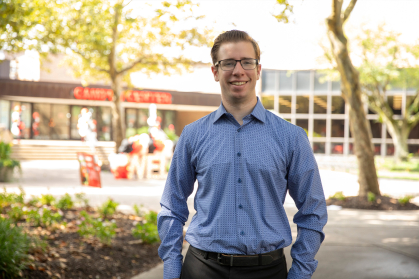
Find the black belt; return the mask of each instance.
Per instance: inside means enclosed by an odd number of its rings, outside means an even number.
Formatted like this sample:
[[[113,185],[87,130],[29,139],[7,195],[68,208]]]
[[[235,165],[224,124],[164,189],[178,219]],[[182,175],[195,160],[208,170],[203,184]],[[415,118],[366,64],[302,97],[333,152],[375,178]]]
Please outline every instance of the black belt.
[[[189,249],[201,255],[206,259],[210,259],[215,260],[218,264],[222,265],[231,266],[255,266],[266,265],[270,264],[274,261],[280,259],[284,257],[284,253],[282,248],[274,251],[262,254],[252,255],[234,255],[212,252],[207,252],[194,247],[190,245]]]

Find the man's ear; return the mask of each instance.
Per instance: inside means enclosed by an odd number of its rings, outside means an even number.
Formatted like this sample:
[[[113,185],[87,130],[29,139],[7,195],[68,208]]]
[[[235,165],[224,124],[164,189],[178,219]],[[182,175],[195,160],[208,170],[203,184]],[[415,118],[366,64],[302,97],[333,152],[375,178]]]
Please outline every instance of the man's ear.
[[[261,73],[261,64],[258,64],[257,67],[257,80],[259,80]]]
[[[218,74],[218,70],[217,67],[213,66],[211,66],[211,70],[214,76],[214,80],[218,82],[219,80]]]

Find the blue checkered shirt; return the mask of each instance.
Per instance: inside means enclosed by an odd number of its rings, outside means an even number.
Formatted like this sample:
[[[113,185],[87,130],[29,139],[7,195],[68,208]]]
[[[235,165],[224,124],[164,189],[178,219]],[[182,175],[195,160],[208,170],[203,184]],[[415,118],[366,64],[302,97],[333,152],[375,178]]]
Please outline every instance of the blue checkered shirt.
[[[305,131],[266,110],[259,100],[251,113],[243,118],[243,125],[239,124],[231,114],[227,112],[222,104],[217,110],[185,127],[177,144],[161,201],[162,209],[158,216],[158,230],[162,242],[159,248],[159,254],[164,262],[164,279],[179,278],[182,266],[181,250],[183,241],[183,227],[188,218],[189,213],[187,199],[193,191],[195,180],[199,181],[194,203],[195,213],[186,234],[186,240],[193,246],[202,250],[228,254],[251,255],[265,253],[288,246],[292,243],[291,229],[283,205],[288,190],[298,209],[293,221],[297,224],[298,230],[297,238],[291,250],[293,262],[287,279],[310,278],[318,265],[314,258],[324,238],[323,228],[327,221],[327,215],[325,199],[317,165]]]

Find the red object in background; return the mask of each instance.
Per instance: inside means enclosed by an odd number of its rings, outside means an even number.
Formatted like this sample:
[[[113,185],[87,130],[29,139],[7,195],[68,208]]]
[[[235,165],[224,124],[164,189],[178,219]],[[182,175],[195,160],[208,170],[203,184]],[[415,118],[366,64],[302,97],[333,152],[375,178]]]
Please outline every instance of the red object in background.
[[[100,167],[97,163],[94,155],[82,152],[78,152],[77,155],[78,160],[80,165],[80,172],[81,184],[87,186],[97,187],[101,188],[100,171]]]
[[[171,94],[166,92],[146,91],[138,91],[130,90],[125,92],[125,93],[121,95],[121,100],[123,101],[139,103],[148,103],[167,104],[171,104],[172,102],[172,98]]]
[[[103,101],[107,100],[112,101],[113,99],[113,92],[111,89],[97,88],[80,87],[76,87],[73,91],[73,94],[76,99],[91,100],[103,100]]]
[[[139,142],[135,141],[137,142],[133,142],[132,147],[133,150],[129,153],[132,154],[140,154],[142,149],[142,145]]]
[[[153,143],[156,149],[155,148],[154,152],[158,151],[162,151],[164,149],[164,145],[162,141],[156,140],[155,139]]]
[[[115,179],[124,179],[128,178],[128,171],[127,169],[128,165],[126,166],[120,166],[113,170],[112,171],[113,174]]]

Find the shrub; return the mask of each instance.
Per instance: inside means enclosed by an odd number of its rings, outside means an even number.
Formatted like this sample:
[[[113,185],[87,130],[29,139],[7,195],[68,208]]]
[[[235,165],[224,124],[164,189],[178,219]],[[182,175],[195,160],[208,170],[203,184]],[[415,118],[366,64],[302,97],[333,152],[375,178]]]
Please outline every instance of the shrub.
[[[138,224],[133,228],[132,233],[134,237],[142,239],[145,243],[151,244],[159,242],[160,240],[158,233],[157,226],[157,213],[151,210],[148,214],[144,215],[143,220],[142,222]]]
[[[21,228],[14,225],[11,220],[2,218],[0,216],[0,278],[11,278],[20,276],[21,271],[25,268],[29,261],[28,258],[28,252],[31,246],[31,239],[24,233],[23,233]]]
[[[12,204],[10,209],[7,212],[7,216],[8,214],[9,218],[16,222],[17,222],[23,219],[24,216],[27,212],[27,208],[25,207],[21,204]]]
[[[8,143],[0,142],[0,182],[6,182],[11,181],[13,177],[13,173],[16,168],[20,170],[21,172],[21,166],[19,161],[15,160],[14,160],[10,157],[11,151],[11,147],[12,145]]]
[[[371,202],[375,202],[376,198],[376,195],[373,193],[372,192],[368,192],[367,197],[368,201]]]
[[[103,219],[107,219],[113,215],[116,211],[116,209],[119,204],[111,199],[110,197],[108,200],[101,205],[98,209],[98,211],[100,215]]]
[[[346,199],[346,197],[344,196],[342,191],[338,192],[336,192],[336,193],[328,198],[333,199],[335,199],[342,200],[342,201]]]
[[[56,200],[55,197],[50,194],[42,194],[40,200],[42,205],[46,205],[50,206],[54,204],[55,204]]]
[[[41,202],[39,197],[35,196],[31,196],[31,198],[28,202],[28,205],[31,206],[37,206]]]
[[[80,236],[85,237],[96,237],[101,243],[106,245],[110,245],[113,237],[115,236],[117,227],[115,223],[111,222],[104,222],[100,219],[94,219],[85,211],[83,211],[79,214],[82,216],[81,220],[82,220],[78,227],[79,227],[78,232]]]
[[[409,203],[412,198],[413,200],[414,196],[412,195],[407,195],[403,197],[398,199],[398,202],[402,205],[404,206],[405,205]]]
[[[74,207],[74,203],[71,196],[67,193],[58,201],[57,205],[57,208],[64,210],[72,209]]]
[[[32,223],[35,226],[49,227],[60,222],[62,218],[62,214],[59,213],[61,212],[54,212],[47,208],[41,208],[43,209],[36,210],[32,210],[28,212],[28,221]]]
[[[76,201],[80,206],[89,207],[89,201],[86,197],[86,194],[84,193],[76,193],[75,196]]]
[[[0,210],[5,207],[9,206],[15,203],[19,203],[23,204],[26,193],[24,192],[23,188],[20,187],[20,194],[12,193],[7,193],[7,191],[5,187],[4,188],[3,193],[0,193]]]
[[[141,217],[143,215],[144,209],[143,205],[142,204],[139,206],[136,204],[134,204],[133,209],[136,215]]]

